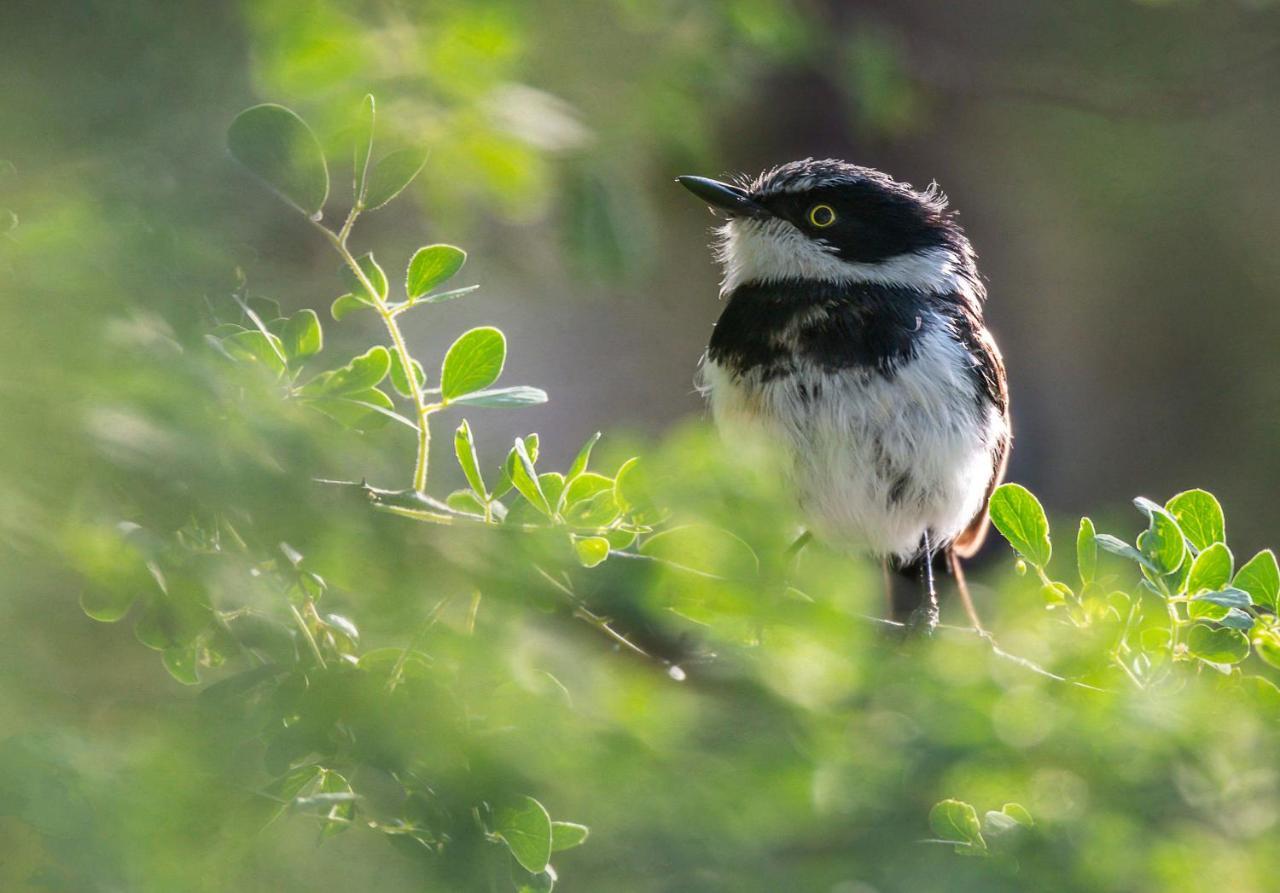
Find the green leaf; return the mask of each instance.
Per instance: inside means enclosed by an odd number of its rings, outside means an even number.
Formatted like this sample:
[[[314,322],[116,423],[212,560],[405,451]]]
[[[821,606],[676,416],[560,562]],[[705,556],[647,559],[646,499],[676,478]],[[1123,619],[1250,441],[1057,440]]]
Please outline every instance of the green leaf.
[[[1096,531],[1090,518],[1082,516],[1079,527],[1076,546],[1078,570],[1082,584],[1087,585],[1094,580],[1096,571],[1097,553]]]
[[[1183,533],[1174,518],[1162,507],[1142,497],[1138,497],[1133,503],[1148,516],[1150,527],[1138,537],[1137,543],[1139,551],[1146,556],[1160,574],[1171,574],[1179,570],[1186,559],[1187,549]]]
[[[334,396],[324,396],[307,399],[307,405],[329,417],[342,426],[361,431],[371,431],[381,427],[394,417],[394,404],[388,395],[376,388]]]
[[[331,305],[331,315],[335,321],[339,321],[352,312],[360,309],[375,307],[371,301],[356,294],[348,293],[338,297]]]
[[[1030,563],[1043,569],[1048,565],[1052,554],[1048,522],[1041,504],[1026,488],[1014,483],[1006,483],[997,488],[992,495],[990,502],[990,513],[992,521],[1000,532],[1017,552]]]
[[[417,302],[436,304],[448,302],[476,291],[480,287],[477,285],[470,285],[441,292],[436,292],[417,299]]]
[[[1011,802],[1004,804],[1001,811],[1012,819],[1025,827],[1034,827],[1035,823],[1029,811],[1020,804]]]
[[[425,164],[428,154],[426,150],[410,148],[397,151],[386,156],[376,163],[367,180],[364,204],[365,210],[375,210],[387,204],[405,189],[419,173]]]
[[[326,809],[324,814],[330,819],[322,828],[321,837],[328,837],[346,830],[350,827],[356,811],[355,792],[345,777],[331,770],[324,770],[319,787],[319,795],[311,798],[312,802]]]
[[[552,866],[548,865],[544,871],[532,874],[523,874],[520,878],[513,878],[515,893],[552,893],[557,879],[557,875]]]
[[[253,329],[240,331],[223,339],[221,344],[231,356],[238,360],[263,366],[274,374],[279,375],[285,371],[284,352],[283,345],[278,337],[272,334]]]
[[[262,104],[243,111],[233,120],[228,130],[227,141],[231,153],[236,160],[261,179],[287,201],[309,216],[317,219],[328,197],[329,178],[322,148],[313,131],[295,112],[276,104]]]
[[[367,93],[362,102],[355,134],[353,153],[353,192],[359,202],[363,201],[373,146],[376,112],[375,97]]]
[[[487,388],[500,376],[505,362],[506,348],[506,339],[501,331],[492,327],[478,327],[463,333],[448,349],[441,370],[441,394],[446,401]]]
[[[1244,660],[1249,654],[1249,639],[1244,635],[1235,629],[1216,629],[1206,625],[1197,623],[1191,627],[1186,640],[1188,651],[1197,658],[1216,664],[1235,664]]]
[[[404,368],[399,350],[389,349],[390,362],[389,376],[392,384],[396,391],[407,397],[411,397],[425,385],[425,373],[422,366],[416,359],[411,360],[414,372],[415,385],[411,386]]]
[[[1249,593],[1254,603],[1276,610],[1280,607],[1280,571],[1275,554],[1270,550],[1265,550],[1258,553],[1238,571],[1233,582],[1234,587]]]
[[[514,442],[516,461],[511,471],[512,482],[516,489],[536,508],[544,514],[549,516],[553,513],[551,507],[541,488],[533,462],[522,439],[516,438]]]
[[[338,369],[322,373],[303,386],[300,392],[304,397],[333,396],[350,396],[366,392],[380,384],[389,372],[391,363],[390,354],[384,346],[375,346]]]
[[[572,505],[595,496],[600,491],[612,491],[615,482],[606,476],[591,472],[581,472],[568,480],[563,500],[566,505]]]
[[[518,863],[528,872],[536,874],[544,871],[547,867],[552,849],[552,823],[546,809],[537,801],[529,797],[523,797],[516,805],[499,810],[495,818],[494,834],[505,842]]]
[[[290,357],[296,360],[304,359],[317,353],[323,348],[323,332],[317,315],[312,309],[303,309],[291,316],[284,326],[281,339],[285,353]]]
[[[938,838],[958,844],[957,849],[974,848],[984,851],[987,849],[976,810],[971,804],[953,799],[947,799],[937,803],[930,811],[928,821],[933,832]]]
[[[601,432],[595,432],[581,448],[572,463],[566,475],[566,479],[571,482],[586,471],[593,448],[602,436]]]
[[[1249,630],[1254,626],[1255,621],[1252,615],[1245,611],[1234,607],[1229,609],[1226,615],[1217,621],[1223,626],[1239,630]]]
[[[375,259],[372,253],[366,253],[357,259],[357,264],[370,284],[375,290],[379,298],[385,300],[388,294],[388,282],[385,273]],[[368,297],[367,290],[351,268],[344,265],[341,271],[349,293],[364,298]]]
[[[1233,558],[1229,549],[1224,543],[1214,542],[1198,554],[1192,563],[1185,590],[1191,595],[1206,590],[1222,590],[1230,582],[1233,568]]]
[[[557,852],[570,849],[583,844],[589,836],[589,828],[584,825],[570,822],[558,821],[552,821],[552,851]]]
[[[513,386],[504,388],[476,391],[450,400],[451,405],[487,408],[506,408],[545,404],[548,400],[548,395],[541,389],[525,386]]]
[[[465,418],[456,430],[454,440],[455,454],[462,470],[473,492],[483,501],[487,501],[489,498],[479,466],[473,435],[468,422]]]
[[[1110,553],[1130,560],[1147,567],[1154,571],[1154,565],[1141,553],[1131,545],[1118,538],[1108,534],[1095,534],[1095,541],[1100,548]]]
[[[1254,652],[1266,663],[1273,667],[1280,668],[1280,631],[1273,628],[1269,629],[1259,626],[1255,631],[1252,641]],[[1276,698],[1280,702],[1280,697]]]
[[[406,294],[411,301],[422,297],[457,273],[465,263],[467,255],[465,251],[455,246],[444,244],[437,244],[418,249],[413,256],[407,269],[406,284]]]
[[[92,619],[100,622],[111,623],[117,622],[126,616],[139,594],[130,588],[93,585],[86,588],[80,595],[80,606],[84,613]]]
[[[1229,608],[1248,608],[1252,604],[1249,594],[1239,589],[1230,588],[1222,590],[1204,593],[1193,597],[1192,602],[1206,602]]]
[[[471,489],[460,489],[452,492],[446,499],[446,504],[452,509],[482,516],[486,510],[484,504]]]
[[[1196,550],[1203,550],[1215,543],[1225,543],[1225,524],[1223,511],[1218,501],[1213,495],[1202,489],[1193,489],[1178,494],[1168,501],[1166,508],[1177,522],[1186,538]]]
[[[647,538],[640,547],[641,554],[666,561],[685,568],[736,579],[750,579],[758,573],[759,561],[755,552],[748,543],[730,531],[710,524],[699,523],[668,528]]]
[[[595,492],[592,496],[569,503],[564,511],[565,522],[576,528],[595,529],[606,527],[618,518],[622,510],[615,498],[613,488],[610,486],[606,489]],[[584,476],[575,480],[574,485],[582,481]]]
[[[584,567],[591,568],[598,565],[607,559],[610,549],[610,544],[608,539],[602,536],[590,536],[573,539],[573,545],[579,561]]]
[[[169,646],[162,652],[162,661],[165,668],[174,679],[185,685],[197,685],[200,681],[197,666],[197,648],[194,643]]]

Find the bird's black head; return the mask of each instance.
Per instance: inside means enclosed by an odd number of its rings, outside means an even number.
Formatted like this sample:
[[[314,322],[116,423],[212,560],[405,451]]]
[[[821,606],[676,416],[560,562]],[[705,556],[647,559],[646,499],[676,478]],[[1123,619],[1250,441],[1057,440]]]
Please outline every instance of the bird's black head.
[[[971,254],[968,243],[947,207],[947,198],[933,186],[921,192],[876,170],[837,160],[802,160],[779,166],[753,179],[731,184],[699,177],[679,177],[679,183],[730,218],[722,232],[721,256],[726,268],[726,282],[793,278],[829,280],[872,279],[909,279],[917,274],[934,278],[943,265],[952,270],[967,264]]]

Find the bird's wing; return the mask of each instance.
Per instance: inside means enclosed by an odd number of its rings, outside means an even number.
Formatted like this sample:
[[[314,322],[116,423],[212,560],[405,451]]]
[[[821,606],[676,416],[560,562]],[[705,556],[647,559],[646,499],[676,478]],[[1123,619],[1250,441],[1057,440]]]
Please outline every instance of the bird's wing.
[[[1005,419],[1005,431],[993,454],[993,470],[981,508],[967,527],[952,541],[951,550],[960,558],[969,558],[982,547],[989,525],[988,502],[993,491],[1003,480],[1007,464],[1011,438],[1008,432],[1009,408],[1009,395],[1004,363],[998,347],[984,326],[964,327],[967,333],[966,346],[975,360],[975,370],[984,392]]]

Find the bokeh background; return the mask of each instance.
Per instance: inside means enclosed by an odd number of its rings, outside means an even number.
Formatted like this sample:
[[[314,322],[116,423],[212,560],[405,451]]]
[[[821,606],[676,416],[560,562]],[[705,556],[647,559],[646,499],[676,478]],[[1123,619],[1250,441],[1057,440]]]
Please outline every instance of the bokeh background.
[[[406,324],[415,353],[434,358],[467,326],[497,321],[512,339],[506,380],[546,388],[549,405],[485,418],[480,448],[496,458],[516,434],[538,429],[547,461],[562,465],[593,430],[652,444],[702,414],[693,372],[719,310],[706,211],[671,181],[677,174],[731,175],[806,156],[836,156],[880,168],[921,187],[936,178],[959,209],[989,282],[988,321],[1006,352],[1017,436],[1010,470],[1060,516],[1123,517],[1129,497],[1203,486],[1222,498],[1238,554],[1251,554],[1275,535],[1280,386],[1273,354],[1280,332],[1280,171],[1280,8],[1265,0],[881,2],[822,0],[612,0],[392,2],[4,0],[0,12],[0,515],[6,558],[0,564],[0,733],[25,736],[5,757],[11,780],[47,746],[104,773],[112,758],[92,746],[99,733],[136,757],[128,732],[173,685],[127,633],[91,625],[75,606],[75,575],[50,565],[50,545],[84,506],[172,498],[156,481],[199,469],[194,445],[139,423],[112,400],[113,388],[163,402],[156,358],[171,344],[197,341],[242,269],[253,293],[322,311],[337,294],[337,262],[320,239],[230,160],[223,139],[229,119],[251,103],[276,100],[300,111],[336,147],[364,93],[377,95],[383,146],[428,145],[432,156],[406,199],[364,218],[352,244],[399,268],[418,245],[443,240],[471,251],[461,281],[481,284],[479,294]],[[392,436],[317,460],[336,476],[400,476],[411,446]],[[337,354],[363,348],[378,332],[359,320],[325,329]],[[291,878],[332,878],[341,860],[312,865],[294,845]],[[153,440],[164,449],[148,470],[131,466],[130,449]],[[5,857],[38,846],[10,826]],[[257,850],[257,883],[285,883]],[[435,465],[449,481],[450,443],[438,436]],[[129,813],[142,829],[166,824],[142,807]],[[181,492],[212,492],[221,480],[211,472]]]

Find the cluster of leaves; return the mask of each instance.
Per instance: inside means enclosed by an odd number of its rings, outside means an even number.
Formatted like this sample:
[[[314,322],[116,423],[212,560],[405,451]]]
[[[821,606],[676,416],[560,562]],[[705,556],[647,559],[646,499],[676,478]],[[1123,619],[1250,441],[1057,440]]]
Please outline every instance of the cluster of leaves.
[[[1038,500],[1021,485],[1009,483],[998,488],[991,498],[991,520],[1020,557],[1019,569],[1033,568],[1049,610],[1061,610],[1075,627],[1103,626],[1113,634],[1109,658],[1136,686],[1145,687],[1175,678],[1174,668],[1188,661],[1229,675],[1252,654],[1271,666],[1280,667],[1280,570],[1272,550],[1260,551],[1237,569],[1234,556],[1227,543],[1224,515],[1217,498],[1200,488],[1176,494],[1163,506],[1141,496],[1133,501],[1149,522],[1133,543],[1097,531],[1088,516],[1081,519],[1076,538],[1077,586],[1053,579],[1048,572],[1052,553],[1048,519]],[[1130,591],[1110,587],[1108,578],[1099,575],[1099,550],[1124,560],[1139,572],[1138,587]]]
[[[936,836],[936,841],[954,845],[955,852],[969,856],[1006,856],[1011,846],[1025,830],[1034,827],[1035,823],[1027,809],[1018,803],[1007,803],[999,810],[988,810],[980,821],[976,808],[970,803],[955,799],[946,799],[935,804],[928,816],[930,828]]]
[[[462,804],[443,806],[432,774],[366,749],[380,732],[350,712],[362,698],[392,708],[392,699],[438,700],[435,682],[422,670],[433,662],[416,641],[405,647],[362,650],[358,625],[348,617],[319,609],[328,583],[286,542],[264,551],[254,533],[222,515],[192,521],[168,538],[130,524],[111,532],[87,528],[71,553],[91,585],[81,601],[86,614],[105,623],[123,620],[141,597],[134,628],[140,642],[161,652],[168,673],[184,684],[200,683],[201,671],[239,657],[249,667],[205,689],[205,699],[228,706],[252,704],[263,730],[264,766],[273,778],[262,793],[280,808],[319,819],[324,837],[358,825],[434,854],[467,848],[457,842],[479,837],[509,854],[515,889],[548,892],[556,882],[550,854],[580,845],[587,838],[586,826],[551,819],[545,807],[531,796],[506,794]],[[412,309],[454,300],[475,291],[475,286],[440,290],[465,264],[465,251],[450,245],[428,245],[416,251],[406,266],[403,298],[392,299],[388,277],[371,252],[355,257],[346,244],[358,215],[386,205],[418,175],[426,155],[415,149],[393,152],[373,165],[374,99],[366,97],[355,129],[351,211],[336,232],[323,224],[323,209],[330,196],[328,162],[311,128],[291,110],[268,103],[241,112],[228,131],[228,145],[235,157],[324,233],[343,261],[346,290],[330,306],[335,322],[362,311],[381,317],[390,345],[377,344],[335,368],[313,369],[325,346],[324,326],[310,307],[286,316],[274,300],[248,295],[243,278],[233,296],[238,318],[217,325],[205,340],[225,360],[262,372],[282,396],[361,434],[393,421],[417,434],[417,459],[411,486],[397,491],[359,484],[377,508],[419,521],[559,529],[581,565],[595,566],[651,529],[634,491],[634,459],[609,477],[587,468],[598,434],[587,441],[566,473],[537,471],[538,435],[518,438],[490,486],[482,474],[470,423],[463,419],[455,435],[456,455],[469,487],[438,500],[426,494],[430,417],[450,407],[520,407],[546,402],[545,392],[528,386],[494,387],[506,363],[507,339],[497,327],[481,326],[462,333],[445,352],[434,383],[406,345],[397,318]],[[395,779],[398,794],[388,803],[354,781],[371,768]],[[217,591],[227,578],[237,581],[233,594]],[[474,727],[475,721],[458,714],[457,727]]]

